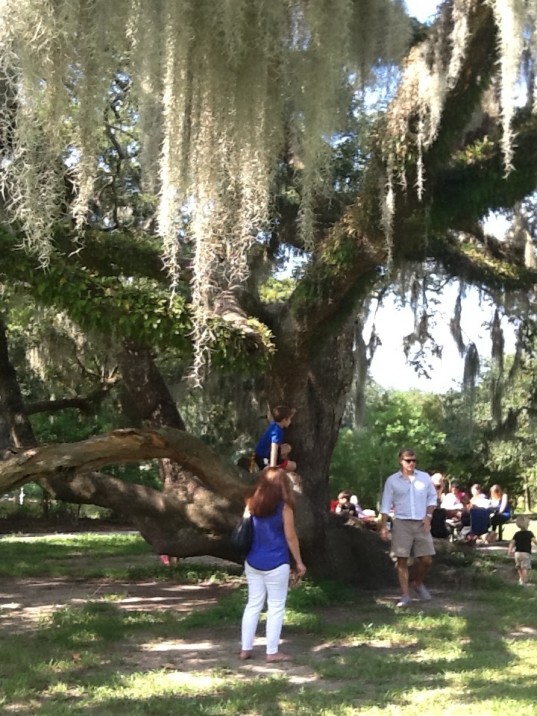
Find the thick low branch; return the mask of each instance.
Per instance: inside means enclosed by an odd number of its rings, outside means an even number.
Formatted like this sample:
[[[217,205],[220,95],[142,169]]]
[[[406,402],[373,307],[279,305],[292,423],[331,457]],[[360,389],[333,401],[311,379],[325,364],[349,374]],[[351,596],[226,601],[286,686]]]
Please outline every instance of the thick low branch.
[[[216,494],[222,494],[232,503],[242,503],[246,488],[241,482],[239,470],[224,469],[218,456],[200,440],[185,432],[171,429],[147,430],[124,429],[76,443],[50,445],[26,450],[0,463],[0,489],[4,492],[24,483],[54,476],[60,471],[73,471],[91,472],[112,464],[138,462],[144,460],[168,458],[182,465],[196,476],[202,485]]]
[[[30,481],[38,481],[54,499],[81,504],[93,504],[118,511],[129,519],[157,552],[182,556],[209,554],[235,560],[239,558],[229,545],[229,535],[244,508],[244,499],[250,486],[238,469],[223,465],[217,455],[201,441],[186,432],[172,429],[146,430],[118,430],[77,443],[49,445],[25,450],[9,457],[0,463],[0,490],[7,491]],[[177,462],[196,476],[198,483],[188,494],[157,490],[147,486],[130,483],[96,471],[107,465],[164,458]],[[299,532],[311,539],[311,515],[302,501],[296,518]]]
[[[134,525],[156,552],[181,557],[210,554],[230,559],[237,559],[228,542],[228,536],[243,510],[243,502],[230,501],[225,495],[216,495],[200,484],[187,498],[179,498],[174,492],[163,492],[147,486],[126,482],[110,475],[94,472],[89,473],[71,470],[62,470],[49,477],[42,479],[41,483],[53,498],[66,502],[101,506],[118,513]]]

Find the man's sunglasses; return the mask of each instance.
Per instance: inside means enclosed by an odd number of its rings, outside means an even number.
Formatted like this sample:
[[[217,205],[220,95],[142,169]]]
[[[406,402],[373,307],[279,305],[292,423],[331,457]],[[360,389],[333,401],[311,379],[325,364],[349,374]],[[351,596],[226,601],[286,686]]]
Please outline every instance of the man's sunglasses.
[[[416,458],[402,458],[403,460],[404,461],[408,463],[414,463],[416,462]]]

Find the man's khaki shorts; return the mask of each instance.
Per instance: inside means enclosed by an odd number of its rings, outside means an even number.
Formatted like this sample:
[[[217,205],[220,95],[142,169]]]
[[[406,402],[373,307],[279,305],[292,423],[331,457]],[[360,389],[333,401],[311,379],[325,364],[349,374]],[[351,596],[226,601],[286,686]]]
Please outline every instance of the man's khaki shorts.
[[[423,520],[401,520],[395,519],[392,527],[391,554],[395,557],[407,558],[411,556],[416,557],[430,556],[435,554],[435,550],[432,535],[424,530]]]
[[[527,569],[531,569],[531,554],[526,552],[515,552],[515,564],[517,568]]]

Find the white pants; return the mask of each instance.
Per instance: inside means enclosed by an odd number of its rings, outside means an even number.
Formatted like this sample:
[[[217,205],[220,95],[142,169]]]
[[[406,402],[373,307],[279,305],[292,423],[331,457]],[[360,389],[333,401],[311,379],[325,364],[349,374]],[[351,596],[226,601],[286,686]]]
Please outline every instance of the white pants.
[[[267,597],[266,646],[267,655],[276,654],[278,650],[284,615],[289,582],[290,564],[284,564],[272,570],[266,571],[257,570],[245,562],[245,571],[248,587],[248,601],[243,614],[242,623],[242,651],[248,651],[252,650],[256,631],[260,615]]]

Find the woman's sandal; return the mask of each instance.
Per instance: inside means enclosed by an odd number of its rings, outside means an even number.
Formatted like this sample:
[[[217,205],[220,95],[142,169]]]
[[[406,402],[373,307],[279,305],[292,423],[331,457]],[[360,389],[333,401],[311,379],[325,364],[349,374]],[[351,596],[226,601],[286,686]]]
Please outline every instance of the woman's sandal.
[[[252,658],[252,651],[241,651],[239,655],[240,660],[248,660]]]
[[[266,656],[266,662],[269,663],[288,662],[292,661],[292,657],[289,655],[282,652],[278,652],[275,654],[271,654]]]

